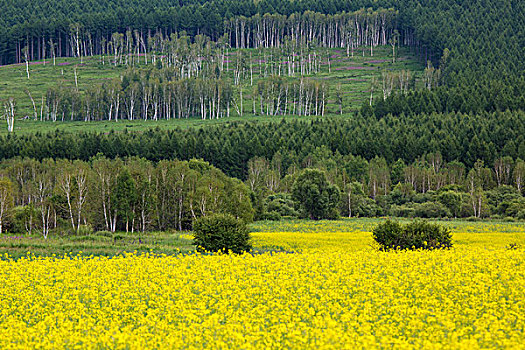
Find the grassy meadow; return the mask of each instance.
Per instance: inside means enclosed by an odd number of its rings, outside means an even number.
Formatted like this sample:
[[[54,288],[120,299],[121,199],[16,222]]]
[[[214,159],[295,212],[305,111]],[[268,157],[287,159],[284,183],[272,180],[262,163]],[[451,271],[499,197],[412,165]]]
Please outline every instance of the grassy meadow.
[[[56,256],[60,257],[68,255],[97,256],[114,256],[128,252],[153,252],[157,254],[164,254],[173,255],[186,252],[193,251],[192,238],[188,233],[171,232],[131,233],[113,233],[104,231],[94,233],[90,235],[76,235],[70,236],[52,235],[45,239],[37,233],[30,235],[0,235],[0,255],[5,257],[7,253],[11,257],[17,259],[25,256],[29,253],[38,256]]]
[[[272,122],[276,122],[280,121],[284,118],[288,120],[294,119],[309,120],[320,118],[320,116],[262,116],[246,115],[242,117],[233,115],[229,118],[203,120],[198,118],[161,120],[156,121],[150,120],[137,120],[101,121],[92,121],[88,122],[78,121],[69,121],[59,122],[24,120],[16,121],[16,133],[21,135],[24,134],[45,133],[54,132],[58,130],[65,131],[73,133],[78,132],[88,132],[103,133],[112,131],[117,132],[144,132],[151,129],[159,128],[165,130],[194,128],[198,128],[225,123],[245,121],[252,121],[260,123]],[[3,120],[4,124],[0,124],[0,135],[8,135],[7,129]],[[346,116],[334,116],[324,117],[327,118],[343,118]]]
[[[81,63],[79,58],[57,58],[54,66],[52,60],[29,62],[30,79],[27,79],[25,64],[0,66],[0,101],[9,97],[15,97],[17,118],[15,125],[15,133],[51,132],[57,130],[107,132],[111,130],[118,131],[143,131],[156,126],[165,129],[180,127],[199,127],[216,123],[239,120],[276,121],[283,117],[253,116],[251,96],[259,78],[259,67],[263,57],[259,57],[257,51],[253,50],[251,65],[253,66],[253,86],[250,86],[250,78],[243,80],[244,114],[242,118],[232,111],[232,117],[219,120],[202,120],[198,119],[178,120],[145,121],[141,120],[112,122],[104,121],[86,123],[81,121],[53,122],[34,121],[34,112],[32,103],[26,91],[30,92],[36,104],[38,118],[40,118],[42,99],[49,88],[57,85],[65,89],[75,89],[77,83],[80,93],[89,87],[107,80],[121,77],[127,68],[123,65],[112,65],[106,57],[103,65],[100,57],[84,57]],[[396,56],[396,62],[392,64],[392,52],[390,46],[376,48],[372,57],[369,50],[361,48],[355,51],[354,56],[347,56],[343,50],[333,49],[329,50],[330,62],[325,58],[320,72],[309,78],[326,81],[330,86],[326,115],[339,115],[339,107],[335,102],[335,87],[340,84],[343,96],[344,115],[357,111],[362,104],[370,98],[371,77],[375,77],[380,85],[382,70],[393,71],[410,70],[417,84],[419,84],[424,66],[405,48],[401,48]],[[382,92],[378,85],[374,91],[374,98],[382,98]],[[233,78],[232,62],[225,73]],[[7,127],[0,125],[0,135],[7,133]],[[233,62],[233,52],[230,52],[229,61]],[[319,52],[326,56],[326,49]],[[77,73],[77,81],[75,84],[75,68]],[[146,67],[142,64],[137,67]]]
[[[525,297],[523,293],[525,262],[525,226],[521,223],[451,221],[443,223],[452,229],[455,246],[451,250],[383,252],[373,249],[370,231],[380,219],[349,219],[336,221],[307,221],[259,222],[251,225],[257,254],[229,255],[171,254],[160,247],[189,247],[190,234],[169,234],[150,243],[153,253],[145,252],[123,239],[135,253],[118,255],[111,257],[69,253],[66,257],[27,255],[19,259],[0,259],[0,314],[0,347],[14,349],[38,348],[129,349],[155,348],[288,349],[383,349],[452,349],[521,348],[525,340]],[[50,253],[58,242],[56,237],[47,241]],[[1,250],[10,253],[3,235]],[[508,249],[511,243],[518,244],[518,249]]]

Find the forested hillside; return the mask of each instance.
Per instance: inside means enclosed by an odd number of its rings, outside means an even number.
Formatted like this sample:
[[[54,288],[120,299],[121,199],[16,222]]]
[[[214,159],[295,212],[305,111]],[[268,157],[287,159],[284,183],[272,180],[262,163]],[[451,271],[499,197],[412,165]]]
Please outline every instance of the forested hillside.
[[[365,45],[369,41],[386,44],[394,40],[414,48],[423,62],[428,62],[429,79],[442,87],[428,85],[439,104],[434,103],[433,110],[440,112],[456,111],[473,112],[523,108],[525,101],[524,52],[525,5],[518,0],[457,2],[451,0],[355,1],[251,1],[133,1],[49,2],[27,3],[21,0],[10,0],[2,3],[0,10],[0,63],[20,62],[57,56],[82,56],[108,53],[112,50],[118,55],[133,50],[138,54],[152,51],[162,38],[169,38],[172,33],[183,31],[191,36],[204,35],[215,41],[223,38],[233,48],[259,47],[277,47],[287,38],[294,38],[294,27],[307,39],[314,39],[322,45],[342,47]],[[401,94],[394,94],[385,101],[378,101],[373,110],[379,115],[419,112],[413,105],[412,99]],[[377,17],[369,17],[361,26],[356,14],[353,27],[343,28],[352,21],[343,17],[326,17],[321,14],[350,13],[368,8],[361,13],[379,10]],[[353,31],[362,30],[372,34],[380,25],[384,30],[360,43]],[[381,14],[381,8],[394,10],[395,15]],[[352,40],[345,37],[350,32]]]
[[[439,103],[436,111],[452,111],[473,112],[512,109],[523,109],[525,105],[525,60],[525,2],[516,0],[496,1],[475,1],[459,2],[444,0],[423,1],[419,7],[414,5],[420,1],[407,1],[409,11],[399,10],[405,14],[399,21],[406,24],[410,22],[421,45],[431,52],[434,66],[439,63],[442,87],[436,89],[434,93]],[[377,109],[380,116],[390,113],[399,114],[410,101],[402,96],[393,96],[385,103],[380,102]]]
[[[3,63],[21,59],[21,50],[26,44],[30,49],[31,59],[38,59],[46,56],[45,51],[50,52],[50,45],[54,43],[60,56],[73,54],[71,42],[77,34],[96,45],[100,43],[102,38],[110,39],[112,34],[116,32],[125,33],[126,30],[137,31],[145,38],[161,33],[167,36],[174,32],[185,31],[191,35],[203,34],[216,40],[226,31],[225,22],[237,16],[251,17],[255,15],[274,14],[288,15],[310,11],[331,14],[343,11],[354,11],[362,8],[382,6],[373,1],[363,0],[349,2],[340,0],[333,1],[277,1],[273,0],[255,1],[251,0],[231,1],[226,0],[200,1],[181,1],[163,0],[145,1],[141,0],[133,1],[112,0],[102,1],[43,1],[35,4],[22,0],[9,0],[0,5],[0,26],[4,29],[1,46]],[[93,49],[100,53],[100,47]]]

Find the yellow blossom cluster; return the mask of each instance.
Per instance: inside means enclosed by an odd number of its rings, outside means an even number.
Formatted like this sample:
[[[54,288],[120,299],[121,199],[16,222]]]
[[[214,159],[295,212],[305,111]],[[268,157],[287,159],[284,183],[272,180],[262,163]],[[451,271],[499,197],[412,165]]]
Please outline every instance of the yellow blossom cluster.
[[[451,250],[380,252],[369,247],[370,233],[325,233],[325,245],[321,241],[322,233],[294,233],[299,252],[288,251],[238,255],[207,255],[195,254],[172,256],[133,254],[114,257],[28,257],[16,260],[0,259],[0,349],[88,349],[201,348],[224,349],[325,349],[422,348],[435,349],[522,348],[525,343],[525,252],[524,248],[508,249],[499,245],[462,244]],[[294,232],[272,233],[257,232],[255,242],[278,246],[293,241]],[[358,238],[365,243],[357,244]]]

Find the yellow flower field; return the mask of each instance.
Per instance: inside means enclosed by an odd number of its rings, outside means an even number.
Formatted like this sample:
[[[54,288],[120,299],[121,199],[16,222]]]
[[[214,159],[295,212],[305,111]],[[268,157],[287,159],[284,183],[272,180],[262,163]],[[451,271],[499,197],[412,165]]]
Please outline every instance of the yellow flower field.
[[[254,238],[257,245],[282,246],[294,240],[300,252],[205,256],[196,254],[176,256],[129,255],[112,258],[41,258],[29,257],[14,261],[0,260],[0,348],[69,348],[215,348],[246,349],[251,348],[332,349],[353,348],[522,348],[525,341],[525,254],[524,248],[506,249],[494,234],[485,240],[468,244],[468,233],[453,232],[465,241],[449,251],[377,252],[370,247],[370,232],[338,232],[324,232],[256,232]],[[521,243],[525,233],[519,225],[502,236]]]

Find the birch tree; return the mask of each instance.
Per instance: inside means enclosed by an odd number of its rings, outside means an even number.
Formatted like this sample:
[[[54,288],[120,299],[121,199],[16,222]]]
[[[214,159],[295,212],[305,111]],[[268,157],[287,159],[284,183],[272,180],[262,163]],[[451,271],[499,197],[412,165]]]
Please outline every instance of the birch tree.
[[[369,166],[369,192],[372,198],[375,199],[377,195],[381,194],[381,190],[383,195],[387,195],[389,190],[391,181],[390,176],[390,171],[387,164],[385,159],[381,157],[376,157],[370,161]]]
[[[484,201],[484,197],[482,185],[482,181],[476,169],[471,169],[467,176],[467,186],[470,196],[470,202],[473,210],[474,216],[480,218],[482,214],[483,205]]]
[[[513,160],[511,157],[507,156],[505,157],[501,157],[496,159],[494,163],[494,172],[498,186],[505,184],[510,184],[512,176]]]
[[[10,133],[14,132],[14,128],[16,111],[16,102],[14,98],[13,97],[9,97],[4,103],[4,116],[7,122],[7,128],[9,133]]]
[[[133,216],[132,231],[135,226],[135,218],[138,218],[138,227],[141,232],[144,233],[153,220],[154,196],[153,165],[149,161],[142,159],[132,159],[127,162],[127,167],[131,169],[130,173],[136,185],[136,194],[135,215]]]
[[[0,177],[0,234],[3,234],[3,229],[7,220],[11,215],[11,212],[14,205],[13,192],[13,184],[9,179]]]
[[[101,207],[104,220],[104,224],[107,231],[116,232],[117,212],[115,206],[113,193],[115,186],[116,179],[118,174],[118,170],[123,166],[122,161],[118,159],[113,161],[106,159],[108,158],[100,157],[102,158],[97,158],[92,161],[92,167],[96,178],[94,191],[96,191],[97,195],[93,195],[98,201]]]
[[[29,90],[26,88],[24,91],[28,96],[30,99],[32,103],[34,114],[34,119],[35,121],[38,120],[38,116],[36,104]]]
[[[513,172],[514,182],[518,191],[518,192],[523,193],[523,191],[525,187],[525,161],[522,160],[518,158]]]
[[[53,195],[55,184],[55,163],[51,160],[44,160],[39,167],[35,181],[35,192],[36,206],[40,214],[41,231],[44,239],[47,239],[50,231],[52,216],[53,203],[51,198]]]
[[[399,39],[400,35],[398,30],[396,29],[395,29],[393,34],[389,41],[390,44],[392,48],[392,63],[395,63],[395,49],[399,42]]]
[[[29,47],[27,46],[25,46],[22,50],[24,58],[26,69],[27,78],[28,80],[30,79],[29,66]]]
[[[355,216],[358,207],[363,199],[364,194],[363,190],[363,186],[360,182],[352,181],[354,182],[347,183],[344,189],[345,191],[347,206],[348,218]]]

